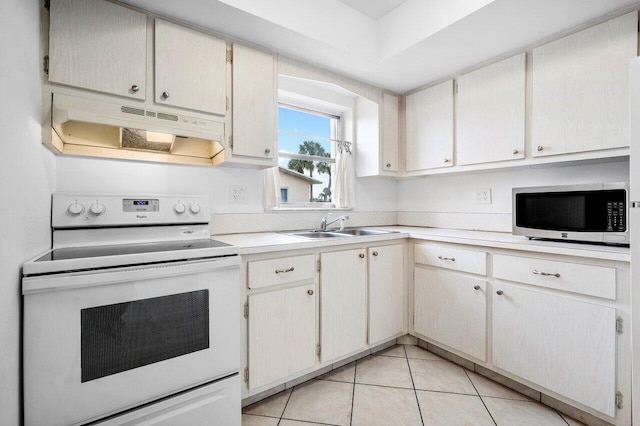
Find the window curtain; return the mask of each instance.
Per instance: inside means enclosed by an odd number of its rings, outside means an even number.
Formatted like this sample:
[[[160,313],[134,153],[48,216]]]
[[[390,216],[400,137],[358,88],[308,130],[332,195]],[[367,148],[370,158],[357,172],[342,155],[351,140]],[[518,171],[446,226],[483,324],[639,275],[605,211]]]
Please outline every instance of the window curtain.
[[[274,167],[263,170],[264,184],[264,198],[263,202],[266,210],[279,208],[281,204],[281,184],[280,180],[279,167]]]
[[[333,195],[333,202],[337,208],[352,208],[354,203],[354,186],[355,178],[352,154],[346,149],[340,149],[336,154],[336,176],[333,183],[332,193]]]

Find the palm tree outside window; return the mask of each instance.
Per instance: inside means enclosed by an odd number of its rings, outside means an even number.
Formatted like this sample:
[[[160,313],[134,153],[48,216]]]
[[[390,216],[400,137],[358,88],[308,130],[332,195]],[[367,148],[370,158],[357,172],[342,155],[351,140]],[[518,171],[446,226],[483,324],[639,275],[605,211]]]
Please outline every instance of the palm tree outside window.
[[[283,189],[287,186],[286,199],[282,199],[282,204],[295,205],[306,205],[331,207],[332,201],[331,185],[333,176],[335,176],[335,153],[336,141],[340,139],[340,117],[320,112],[289,105],[279,104],[278,139],[279,147],[279,166],[291,172],[281,175]]]

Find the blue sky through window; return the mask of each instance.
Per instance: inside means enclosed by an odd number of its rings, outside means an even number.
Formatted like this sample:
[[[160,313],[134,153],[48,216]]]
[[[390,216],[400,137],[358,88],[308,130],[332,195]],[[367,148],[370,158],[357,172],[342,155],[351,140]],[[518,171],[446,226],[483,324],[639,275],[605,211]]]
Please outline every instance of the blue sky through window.
[[[279,107],[278,129],[290,132],[301,133],[307,135],[317,136],[327,139],[331,138],[331,129],[329,117],[317,115],[287,108]],[[303,141],[312,139],[312,140],[321,144],[327,152],[331,152],[331,143],[326,140],[298,136],[280,132],[278,142],[280,151],[294,153],[298,153],[299,146]]]

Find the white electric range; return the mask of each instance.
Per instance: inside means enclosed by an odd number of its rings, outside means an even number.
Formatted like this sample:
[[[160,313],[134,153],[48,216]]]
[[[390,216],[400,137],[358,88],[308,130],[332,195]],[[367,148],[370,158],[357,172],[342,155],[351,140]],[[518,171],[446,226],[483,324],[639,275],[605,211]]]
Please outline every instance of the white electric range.
[[[209,239],[209,211],[207,198],[200,196],[133,196],[54,194],[52,207],[53,249],[25,263],[23,268],[24,324],[24,417],[26,425],[115,424],[175,425],[240,425],[240,340],[239,259],[238,248]]]

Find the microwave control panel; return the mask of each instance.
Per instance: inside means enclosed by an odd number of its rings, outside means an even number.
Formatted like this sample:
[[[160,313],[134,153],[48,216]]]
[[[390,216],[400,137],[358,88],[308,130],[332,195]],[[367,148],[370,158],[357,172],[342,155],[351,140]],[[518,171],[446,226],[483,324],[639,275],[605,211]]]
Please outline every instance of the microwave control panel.
[[[610,201],[607,204],[607,231],[626,231],[625,201],[618,201],[614,202]]]

